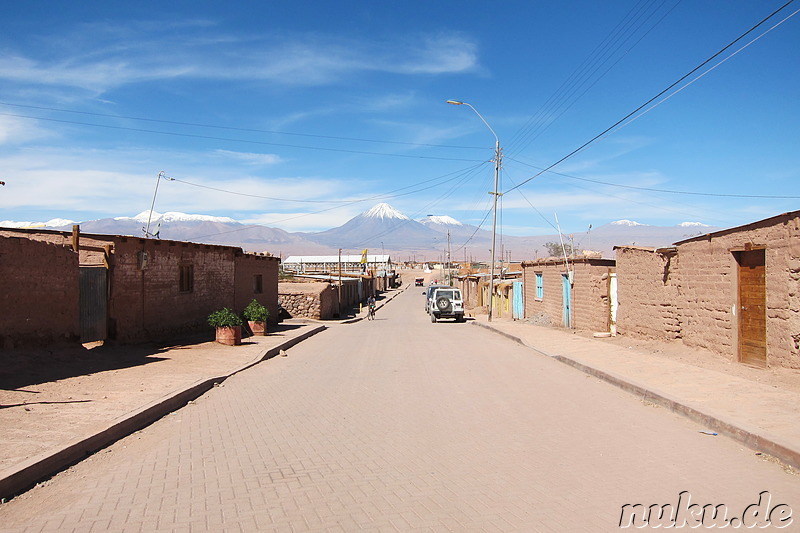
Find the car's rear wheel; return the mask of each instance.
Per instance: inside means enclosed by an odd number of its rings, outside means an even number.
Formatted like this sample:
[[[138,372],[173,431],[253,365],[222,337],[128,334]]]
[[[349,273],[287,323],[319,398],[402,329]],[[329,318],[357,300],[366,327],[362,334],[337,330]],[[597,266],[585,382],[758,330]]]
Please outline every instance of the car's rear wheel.
[[[431,321],[432,323],[436,323],[436,317],[434,313],[432,312],[430,313]]]
[[[450,306],[450,300],[446,297],[441,297],[437,299],[436,303],[437,307],[440,311],[444,311],[448,309]]]

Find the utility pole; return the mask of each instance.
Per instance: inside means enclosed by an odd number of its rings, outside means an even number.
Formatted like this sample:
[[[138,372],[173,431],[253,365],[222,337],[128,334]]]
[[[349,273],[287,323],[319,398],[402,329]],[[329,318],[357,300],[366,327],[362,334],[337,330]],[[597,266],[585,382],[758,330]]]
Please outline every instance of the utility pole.
[[[448,271],[448,275],[449,285],[453,287],[452,276],[451,256],[450,237],[450,232],[449,228],[447,234],[448,246],[447,265]]]
[[[342,300],[342,274],[341,259],[341,255],[342,249],[338,249],[338,271],[339,275],[338,292],[338,309],[339,317],[341,320],[342,314],[341,316]]]

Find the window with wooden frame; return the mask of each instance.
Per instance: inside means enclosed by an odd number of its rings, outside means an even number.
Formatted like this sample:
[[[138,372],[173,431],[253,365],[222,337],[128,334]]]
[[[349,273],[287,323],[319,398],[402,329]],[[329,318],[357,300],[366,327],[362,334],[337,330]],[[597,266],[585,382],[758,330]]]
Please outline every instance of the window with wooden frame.
[[[189,293],[193,291],[194,282],[194,278],[193,265],[189,264],[179,265],[179,292],[184,293]]]
[[[538,272],[535,273],[536,285],[536,299],[543,299],[543,273]]]

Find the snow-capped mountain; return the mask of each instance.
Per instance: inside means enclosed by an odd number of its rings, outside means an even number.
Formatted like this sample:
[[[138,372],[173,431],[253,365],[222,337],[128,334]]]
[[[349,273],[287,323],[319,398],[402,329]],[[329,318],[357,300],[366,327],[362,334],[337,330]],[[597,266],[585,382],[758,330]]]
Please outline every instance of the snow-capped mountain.
[[[645,226],[645,224],[642,224],[635,221],[623,219],[622,220],[614,221],[610,223],[610,225],[621,226],[633,227],[640,226]]]
[[[418,221],[423,224],[430,227],[434,225],[451,226],[461,226],[465,225],[453,218],[449,216],[443,215],[430,215]]]
[[[381,203],[358,215],[339,227],[321,232],[302,234],[305,238],[322,245],[339,248],[362,249],[404,250],[425,249],[432,246],[437,239],[441,239],[441,234],[408,217],[388,204]]]
[[[174,212],[161,213],[153,212],[150,222],[150,234],[158,233],[161,239],[238,246],[250,251],[269,252],[275,255],[334,255],[340,247],[355,252],[366,248],[372,251],[380,250],[400,258],[441,258],[449,248],[454,259],[488,259],[491,243],[491,231],[461,222],[447,215],[432,215],[419,220],[412,219],[388,204],[379,203],[341,226],[316,233],[290,233],[277,228],[241,224],[232,218]],[[563,235],[578,250],[601,251],[604,257],[614,257],[613,246],[632,245],[651,247],[669,246],[677,241],[722,229],[697,222],[686,222],[670,227],[653,226],[622,219],[582,232]],[[560,241],[557,234],[526,237],[507,236],[498,231],[496,255],[517,260],[532,260],[546,255],[546,243]],[[122,216],[79,223],[83,232],[143,237],[150,212],[145,211],[132,217]],[[53,219],[45,223],[2,221],[0,227],[43,227],[71,231],[74,221],[62,219]]]
[[[409,217],[408,217],[388,204],[384,203],[379,203],[374,206],[362,214],[365,218],[395,219],[402,220],[409,220]]]
[[[76,222],[66,219],[57,218],[44,222],[18,221],[0,221],[0,227],[17,228],[39,228],[44,227],[49,228],[53,228],[75,224]]]
[[[162,214],[154,211],[150,217],[150,211],[144,211],[133,217],[115,217],[114,220],[125,221],[130,220],[134,220],[140,223],[147,223],[149,219],[151,224],[159,221],[164,222],[194,222],[198,221],[203,222],[238,223],[237,221],[229,217],[218,217],[207,215],[189,214],[178,212],[167,212]]]

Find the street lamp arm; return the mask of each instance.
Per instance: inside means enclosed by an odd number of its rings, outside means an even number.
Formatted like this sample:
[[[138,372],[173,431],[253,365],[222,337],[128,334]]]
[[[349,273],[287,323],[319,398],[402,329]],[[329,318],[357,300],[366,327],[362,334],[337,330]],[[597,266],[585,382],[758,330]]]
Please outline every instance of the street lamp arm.
[[[497,146],[499,144],[499,138],[495,132],[484,118],[470,103],[453,100],[448,100],[445,102],[454,105],[465,105],[472,109],[487,127],[491,132],[495,138]]]

